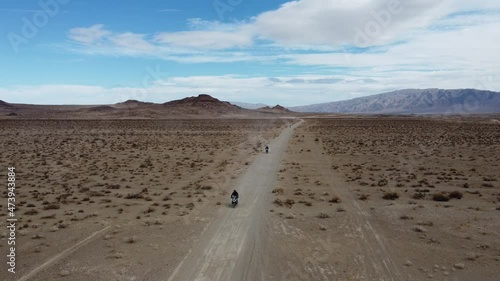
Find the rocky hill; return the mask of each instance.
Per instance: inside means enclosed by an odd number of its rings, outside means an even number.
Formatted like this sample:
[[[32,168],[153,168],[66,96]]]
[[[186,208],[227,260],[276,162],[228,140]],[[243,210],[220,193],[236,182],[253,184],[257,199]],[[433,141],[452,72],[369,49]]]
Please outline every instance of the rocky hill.
[[[188,97],[180,100],[176,100],[168,102],[163,104],[165,108],[172,112],[176,112],[184,114],[208,115],[219,114],[228,114],[243,113],[248,111],[238,106],[232,104],[228,102],[221,101],[209,95],[202,94],[196,97]]]

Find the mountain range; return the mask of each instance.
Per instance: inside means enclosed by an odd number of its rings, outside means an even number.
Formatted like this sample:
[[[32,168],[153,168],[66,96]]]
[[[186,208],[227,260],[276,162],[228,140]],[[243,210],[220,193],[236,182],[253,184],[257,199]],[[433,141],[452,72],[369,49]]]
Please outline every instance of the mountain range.
[[[442,89],[406,89],[348,100],[294,107],[289,107],[290,110],[298,112],[325,113],[353,113],[376,114],[464,114],[495,113],[500,112],[500,93],[496,92],[471,89],[443,90]]]
[[[253,109],[247,109],[229,102],[221,101],[209,95],[201,95],[168,102],[162,104],[133,100],[107,105],[47,105],[13,104],[0,100],[0,114],[4,116],[18,116],[22,118],[91,118],[95,117],[104,118],[178,118],[191,117],[195,118],[212,117],[261,117],[295,115],[302,113],[386,114],[469,114],[496,113],[500,112],[500,93],[496,92],[470,89],[445,90],[441,89],[407,89],[375,95],[334,102],[287,108],[279,105],[272,107],[266,105]],[[249,107],[256,107],[263,104],[242,104]]]

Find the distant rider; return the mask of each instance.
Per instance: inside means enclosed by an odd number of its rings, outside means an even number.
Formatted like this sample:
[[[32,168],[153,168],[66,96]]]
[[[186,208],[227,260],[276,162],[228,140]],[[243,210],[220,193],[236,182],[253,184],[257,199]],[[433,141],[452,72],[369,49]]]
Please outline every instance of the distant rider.
[[[267,154],[269,150],[269,147],[266,145],[265,149],[266,153]]]
[[[236,200],[236,201],[237,202],[233,203],[233,208],[237,203],[238,205],[238,199],[239,201],[240,195],[237,193],[239,192],[235,190],[237,189],[233,190],[233,193],[231,193],[231,201]]]
[[[232,198],[236,197],[234,198],[239,199],[239,195],[237,191],[235,190],[234,189],[231,195],[231,199]]]

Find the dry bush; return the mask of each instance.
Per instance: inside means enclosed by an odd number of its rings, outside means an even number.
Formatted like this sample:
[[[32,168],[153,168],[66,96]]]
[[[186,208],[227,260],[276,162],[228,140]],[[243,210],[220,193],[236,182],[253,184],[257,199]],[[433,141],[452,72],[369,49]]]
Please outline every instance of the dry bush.
[[[27,211],[26,210],[25,215],[34,215],[38,214],[38,211],[34,209],[32,209]]]
[[[427,232],[427,231],[424,227],[420,226],[416,226],[412,229],[416,232],[423,233],[423,232]]]
[[[278,198],[277,198],[272,202],[275,204],[279,206],[283,206],[283,204],[284,204],[282,200]]]
[[[296,202],[292,199],[286,199],[284,203],[286,205],[289,207],[292,207],[295,203]]]
[[[321,213],[317,215],[317,218],[322,219],[330,218],[331,217],[327,214],[325,213]]]
[[[272,192],[273,194],[277,194],[280,195],[284,194],[284,189],[282,188],[275,188],[277,189],[273,189]]]
[[[426,194],[422,192],[419,192],[415,193],[412,197],[412,198],[417,200],[425,198]]]
[[[52,203],[45,205],[43,209],[46,210],[53,210],[60,209],[60,205],[56,203]]]
[[[328,202],[333,203],[341,203],[341,199],[337,196],[333,196]]]
[[[368,200],[369,196],[369,195],[364,194],[360,194],[358,197],[358,199],[363,201]]]
[[[463,196],[462,192],[458,191],[454,191],[450,193],[449,194],[450,199],[462,199],[463,197]]]
[[[145,197],[140,193],[134,193],[130,194],[130,193],[126,195],[125,198],[126,199],[141,199]]]
[[[137,242],[137,237],[135,236],[129,236],[131,237],[126,237],[124,238],[124,242],[129,243],[127,244],[132,244]]]
[[[450,200],[450,198],[447,194],[443,193],[437,193],[433,194],[433,200],[435,201],[442,202],[446,202]]]
[[[395,200],[399,198],[399,194],[396,192],[386,192],[383,196],[382,198],[386,200]]]

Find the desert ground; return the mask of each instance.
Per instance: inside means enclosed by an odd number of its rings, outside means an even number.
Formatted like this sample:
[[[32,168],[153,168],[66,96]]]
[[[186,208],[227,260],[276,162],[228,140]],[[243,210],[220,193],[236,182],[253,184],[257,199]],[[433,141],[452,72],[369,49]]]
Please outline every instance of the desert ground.
[[[1,159],[5,170],[9,166],[16,166],[18,231],[16,275],[6,272],[7,230],[0,230],[0,279],[5,280],[326,280],[500,280],[500,123],[486,119],[424,117],[324,116],[320,118],[290,118],[138,120],[0,120]],[[241,195],[240,205],[233,209],[229,204],[229,194],[237,188]],[[7,210],[7,191],[2,191],[1,209]],[[263,150],[265,144],[271,147],[268,155]],[[5,222],[6,214],[3,210],[1,220]]]

